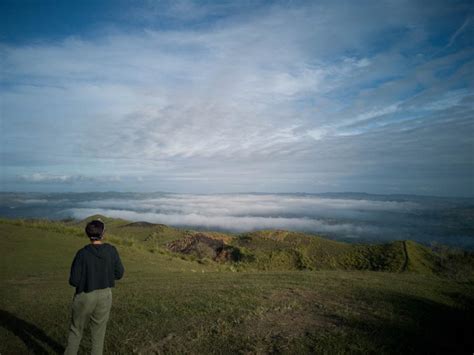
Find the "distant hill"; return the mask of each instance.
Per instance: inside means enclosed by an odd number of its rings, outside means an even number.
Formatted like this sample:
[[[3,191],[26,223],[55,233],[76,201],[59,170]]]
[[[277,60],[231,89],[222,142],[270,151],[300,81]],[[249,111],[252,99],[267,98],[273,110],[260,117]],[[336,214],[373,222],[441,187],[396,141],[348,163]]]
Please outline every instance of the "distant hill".
[[[100,219],[106,223],[108,233],[116,237],[131,239],[135,243],[151,250],[185,255],[202,262],[210,259],[234,264],[237,268],[264,270],[361,270],[395,272],[414,272],[418,273],[455,276],[470,274],[474,267],[474,252],[440,246],[434,249],[409,240],[397,241],[382,244],[352,243],[339,242],[316,235],[282,230],[266,230],[237,234],[233,234],[210,231],[197,231],[172,227],[162,224],[155,224],[147,222],[135,222],[98,215],[93,215],[81,221],[71,221],[67,224],[84,226],[89,220]],[[232,249],[232,257],[217,257],[219,245],[210,241],[220,239],[228,250]],[[187,246],[181,253],[173,242],[179,241]]]
[[[278,230],[276,231],[261,231],[239,235],[233,240],[233,244],[241,248],[243,255],[243,260],[265,270],[283,269],[316,270],[364,270],[394,272],[414,272],[428,274],[445,274],[453,272],[452,263],[464,264],[467,268],[474,269],[474,260],[473,253],[447,249],[443,249],[443,253],[434,250],[413,241],[398,241],[382,244],[352,244],[334,241],[317,236]],[[446,261],[449,254],[449,262]]]
[[[42,220],[14,220],[2,219],[4,223],[26,224],[49,230],[62,231],[84,237],[84,226],[93,219],[100,219],[106,223],[107,238],[112,242],[144,249],[154,253],[166,254],[172,257],[183,258],[200,263],[222,263],[231,265],[237,270],[285,271],[298,270],[358,270],[392,272],[410,272],[458,278],[474,279],[474,252],[439,245],[434,249],[410,240],[395,241],[381,244],[349,243],[331,240],[317,235],[281,230],[266,230],[237,234],[233,234],[210,231],[198,231],[145,222],[136,222],[99,215],[94,215],[81,220],[54,221]]]

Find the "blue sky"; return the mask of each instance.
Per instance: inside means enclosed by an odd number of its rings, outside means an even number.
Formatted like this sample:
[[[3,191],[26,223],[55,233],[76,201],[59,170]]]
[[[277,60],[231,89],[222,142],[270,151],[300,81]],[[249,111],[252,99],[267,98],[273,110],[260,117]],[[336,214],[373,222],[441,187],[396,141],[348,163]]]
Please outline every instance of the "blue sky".
[[[200,193],[252,191],[284,192],[362,191],[372,193],[408,193],[434,195],[474,196],[474,109],[473,105],[474,53],[474,8],[471,1],[243,1],[233,2],[215,1],[0,1],[1,109],[2,191],[167,191]]]

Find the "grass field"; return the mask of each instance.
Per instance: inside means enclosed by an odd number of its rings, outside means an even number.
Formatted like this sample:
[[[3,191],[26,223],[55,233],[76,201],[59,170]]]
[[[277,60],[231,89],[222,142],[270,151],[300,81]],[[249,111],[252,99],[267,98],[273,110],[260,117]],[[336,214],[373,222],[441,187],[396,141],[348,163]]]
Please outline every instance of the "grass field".
[[[202,260],[167,252],[159,246],[184,235],[183,231],[164,226],[138,227],[130,226],[119,229],[130,222],[108,220],[109,242],[119,249],[126,271],[125,275],[113,291],[113,308],[107,330],[105,353],[135,354],[192,353],[196,354],[265,353],[375,353],[456,353],[473,354],[474,347],[474,283],[468,266],[462,277],[450,277],[432,270],[429,251],[410,243],[393,247],[371,246],[371,250],[358,247],[342,258],[330,258],[326,269],[317,267],[320,255],[344,255],[332,242],[332,250],[319,247],[299,249],[304,261],[313,268],[267,267],[273,265],[293,265],[274,257],[276,264],[266,260],[267,256],[256,251],[271,247],[269,240],[284,239],[289,243],[293,239],[271,234],[267,239],[255,237],[237,240],[245,252],[252,254],[259,263],[239,265]],[[67,283],[71,261],[76,251],[88,242],[77,222],[63,223],[2,220],[0,224],[1,294],[0,354],[59,353],[65,349],[71,302],[74,291]],[[367,271],[364,265],[380,252],[385,256],[375,261],[376,265],[397,265],[398,270],[380,271]],[[348,269],[341,260],[351,260],[364,255],[361,270]],[[87,331],[80,350],[83,354],[90,348],[90,339]],[[399,256],[398,249],[410,255],[411,270]],[[285,249],[278,243],[277,254],[286,253]],[[394,260],[394,264],[387,264],[387,256]],[[466,264],[460,263],[460,268],[466,269]]]

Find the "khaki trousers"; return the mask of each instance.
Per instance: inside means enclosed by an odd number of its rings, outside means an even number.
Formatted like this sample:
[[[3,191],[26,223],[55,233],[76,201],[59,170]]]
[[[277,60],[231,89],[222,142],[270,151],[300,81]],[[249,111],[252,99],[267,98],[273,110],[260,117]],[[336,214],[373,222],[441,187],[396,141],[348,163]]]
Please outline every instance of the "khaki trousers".
[[[102,354],[107,323],[112,305],[112,292],[110,287],[105,289],[96,290],[87,293],[83,292],[75,295],[73,299],[72,308],[72,315],[68,338],[68,344],[64,354],[77,354],[86,324],[90,321],[92,345],[91,354],[96,355]]]

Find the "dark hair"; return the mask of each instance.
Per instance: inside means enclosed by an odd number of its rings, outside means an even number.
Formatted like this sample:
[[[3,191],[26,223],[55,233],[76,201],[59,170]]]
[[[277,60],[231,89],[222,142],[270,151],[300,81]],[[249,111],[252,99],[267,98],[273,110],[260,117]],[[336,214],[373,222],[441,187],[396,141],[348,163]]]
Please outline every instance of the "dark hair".
[[[93,220],[86,225],[85,231],[88,237],[92,240],[98,240],[102,239],[103,234],[105,230],[105,225],[102,221],[98,220]]]

